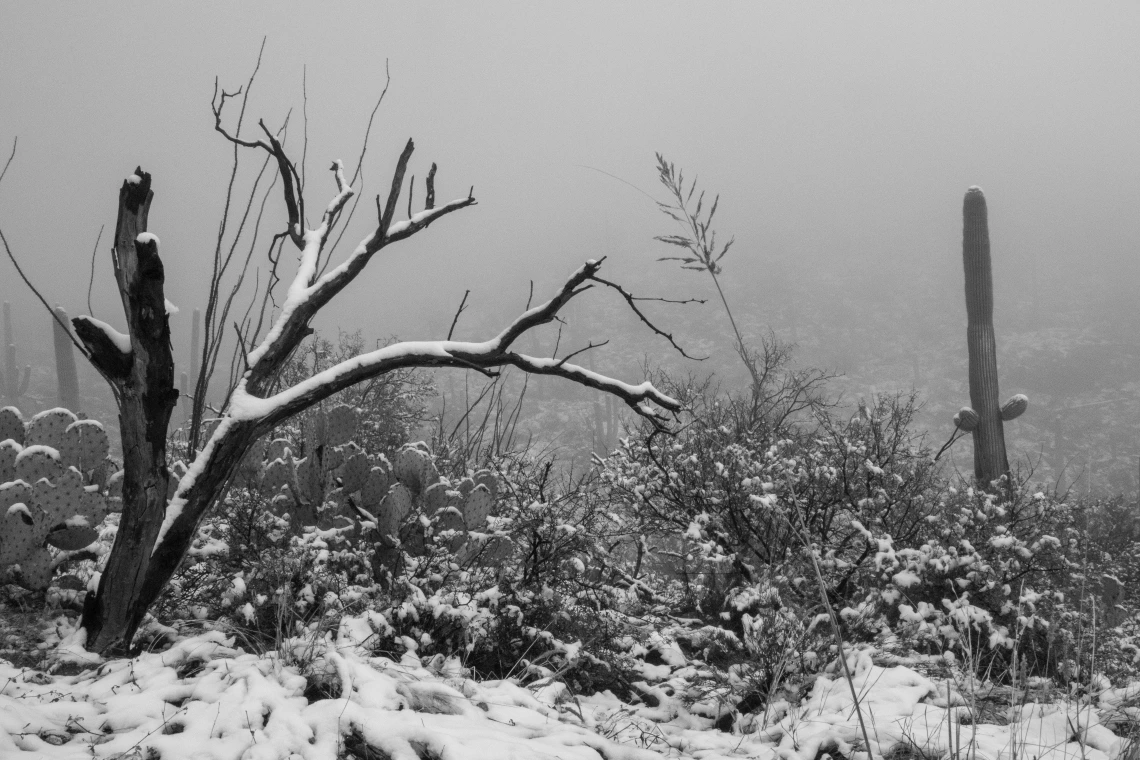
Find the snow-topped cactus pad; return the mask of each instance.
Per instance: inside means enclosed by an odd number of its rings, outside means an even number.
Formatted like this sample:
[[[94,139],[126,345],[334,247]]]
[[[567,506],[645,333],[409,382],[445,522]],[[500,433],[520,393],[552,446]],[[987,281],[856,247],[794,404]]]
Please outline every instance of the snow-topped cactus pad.
[[[38,413],[26,424],[24,446],[42,445],[49,446],[57,450],[62,448],[66,437],[67,428],[73,423],[77,421],[77,416],[68,410],[61,408],[55,408]]]
[[[91,471],[104,462],[109,452],[109,441],[106,431],[99,422],[92,420],[79,420],[72,423],[65,429],[64,438],[59,450],[64,461],[82,472]]]
[[[13,407],[5,407],[0,410],[0,441],[8,440],[10,439],[21,445],[24,443],[24,431],[25,427],[24,422],[18,410]]]

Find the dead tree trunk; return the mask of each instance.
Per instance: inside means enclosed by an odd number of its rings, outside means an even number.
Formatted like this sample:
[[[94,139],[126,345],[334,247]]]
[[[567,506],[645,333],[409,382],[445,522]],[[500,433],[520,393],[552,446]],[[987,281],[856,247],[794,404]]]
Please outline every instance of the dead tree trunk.
[[[138,168],[121,186],[113,261],[114,271],[129,329],[129,344],[107,327],[81,316],[72,322],[88,350],[90,360],[111,383],[117,401],[124,459],[123,501],[125,506],[113,552],[101,577],[97,593],[89,595],[83,617],[90,649],[105,651],[132,634],[150,603],[143,600],[144,581],[150,565],[150,554],[163,520],[170,476],[166,464],[167,427],[178,394],[174,386],[174,368],[164,293],[164,268],[158,253],[158,239],[147,232],[147,219],[152,196],[150,175]]]

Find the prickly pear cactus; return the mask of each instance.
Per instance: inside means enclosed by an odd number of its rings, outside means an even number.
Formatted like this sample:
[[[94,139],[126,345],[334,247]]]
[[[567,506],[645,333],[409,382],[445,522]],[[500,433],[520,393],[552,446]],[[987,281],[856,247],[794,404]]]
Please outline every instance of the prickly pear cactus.
[[[269,496],[274,510],[281,514],[289,513],[295,529],[315,525],[323,529],[350,525],[358,517],[346,497],[365,488],[374,463],[352,440],[359,418],[359,411],[347,405],[339,405],[327,411],[320,411],[306,418],[296,441],[286,437],[275,438],[264,446],[264,456],[257,456],[258,475],[254,479],[262,493]]]
[[[108,458],[108,440],[105,430],[95,421],[79,420],[66,409],[53,409],[40,413],[25,423],[17,408],[7,407],[0,413],[0,474],[0,570],[18,565],[17,580],[30,589],[44,589],[50,584],[55,558],[48,546],[65,551],[74,551],[88,546],[98,538],[97,527],[109,511],[114,510],[119,501],[108,496],[113,489],[115,467]]]
[[[352,440],[359,416],[354,408],[342,405],[306,420],[299,441],[279,437],[267,443],[258,481],[261,492],[269,497],[276,512],[289,514],[297,530],[313,524],[323,529],[356,525],[363,535],[376,537],[376,566],[394,569],[405,553],[420,557],[439,547],[455,553],[465,561],[502,559],[513,550],[513,544],[507,537],[492,535],[487,522],[493,511],[498,484],[492,472],[482,470],[454,484],[441,477],[428,447],[421,442],[401,447],[391,458],[365,453]]]
[[[483,469],[454,483],[440,476],[426,445],[419,443],[403,447],[395,453],[391,476],[395,481],[378,504],[365,497],[364,508],[375,514],[380,541],[377,554],[378,564],[391,568],[400,555],[390,550],[398,545],[413,556],[426,553],[430,547],[440,547],[454,553],[458,562],[465,565],[477,561],[489,564],[503,559],[513,551],[514,543],[505,536],[493,535],[487,520],[492,515],[498,483],[493,473]]]

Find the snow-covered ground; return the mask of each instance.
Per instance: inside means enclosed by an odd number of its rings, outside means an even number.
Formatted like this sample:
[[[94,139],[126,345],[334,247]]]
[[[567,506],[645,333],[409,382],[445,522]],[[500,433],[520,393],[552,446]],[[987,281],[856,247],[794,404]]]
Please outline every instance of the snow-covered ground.
[[[692,684],[707,675],[666,642],[658,647],[661,663],[643,665],[642,704],[627,704],[608,694],[570,696],[560,682],[550,680],[524,687],[510,680],[477,682],[467,677],[458,659],[422,661],[410,652],[397,661],[367,651],[368,618],[345,618],[336,639],[293,639],[272,652],[253,654],[235,648],[233,640],[216,631],[184,638],[167,649],[92,665],[76,675],[55,675],[0,663],[0,758],[138,758],[236,760],[368,758],[465,760],[560,759],[618,760],[669,757],[816,760],[825,754],[866,757],[851,688],[843,678],[819,677],[800,699],[775,703],[738,719],[730,733],[713,726],[726,709],[723,699],[692,700]],[[1140,684],[1052,704],[1020,703],[989,724],[978,720],[977,690],[960,688],[954,680],[931,680],[905,665],[876,666],[868,650],[848,655],[873,756],[932,758],[1117,760],[1129,746],[1102,721],[1140,718],[1126,703],[1140,698]],[[65,663],[84,656],[73,638],[58,645],[54,661]]]

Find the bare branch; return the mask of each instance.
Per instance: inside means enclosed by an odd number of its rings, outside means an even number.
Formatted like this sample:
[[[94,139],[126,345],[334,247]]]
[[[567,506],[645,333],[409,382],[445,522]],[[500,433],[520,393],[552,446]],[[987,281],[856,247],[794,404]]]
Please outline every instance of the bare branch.
[[[87,297],[88,313],[94,317],[94,312],[91,301],[91,298],[95,273],[95,267],[96,259],[99,243],[105,227],[105,225],[101,225],[93,250],[91,258],[91,267]]]
[[[2,171],[0,171],[0,181],[1,183],[7,171],[15,156],[18,142],[18,136],[14,137],[12,149],[10,155],[7,160]]]
[[[236,320],[233,324],[237,340],[237,345],[244,360],[246,368],[248,369],[249,365],[248,353],[247,353],[244,341],[244,337],[241,329]]]
[[[259,125],[270,141],[270,145],[267,149],[276,160],[283,183],[284,198],[288,215],[290,236],[297,248],[303,248],[305,244],[302,231],[303,227],[304,213],[303,197],[299,193],[300,180],[295,167],[288,158],[281,143],[269,130],[262,119]]]
[[[8,256],[19,275],[25,284],[42,304],[52,317],[64,330],[73,344],[89,361],[91,357],[89,350],[75,338],[71,330],[48,303],[40,291],[33,285],[20,266],[11,249],[1,228],[0,231],[0,239]]]
[[[298,183],[298,194],[302,196],[306,185],[307,151],[308,153],[308,125],[307,102],[307,65],[303,65],[302,87],[303,105],[302,109],[303,125],[303,141],[302,152],[301,171]],[[302,221],[307,225],[307,220]]]
[[[385,65],[386,81],[383,89],[375,104],[368,121],[354,175],[348,184],[355,186],[359,178],[361,182],[358,193],[338,236],[328,249],[327,256],[319,270],[322,275],[328,263],[343,237],[359,203],[363,195],[364,185],[362,168],[363,162],[367,149],[370,135],[375,116],[388,90],[391,80],[387,59]]]
[[[87,316],[77,316],[71,320],[76,334],[87,347],[87,355],[90,361],[102,375],[114,381],[112,387],[118,382],[127,378],[133,365],[133,358],[130,352],[124,352],[106,324]]]
[[[455,314],[447,335],[447,340],[451,340],[457,323],[460,316],[466,308],[466,303],[471,291],[467,289]]]
[[[596,344],[591,341],[584,347],[568,354],[563,358],[558,361],[556,366],[560,367],[566,364],[573,357],[584,353],[595,348],[604,346],[608,344],[610,340],[606,340],[601,343]]]
[[[618,284],[596,276],[592,280],[615,290],[625,299],[630,308],[638,317],[641,321],[655,333],[667,339],[670,343],[680,354],[686,358],[702,361],[708,357],[694,357],[685,352],[683,348],[676,342],[672,334],[664,332],[648,319],[636,305],[636,301],[654,301],[664,303],[681,305],[692,303],[705,304],[705,299],[684,299],[678,300],[653,297],[635,297]]]
[[[262,148],[271,153],[272,149],[265,143],[259,140],[252,141],[242,140],[236,134],[232,135],[221,125],[221,116],[226,98],[235,97],[242,94],[241,88],[231,94],[221,89],[219,98],[218,82],[216,78],[214,99],[212,103],[212,109],[215,116],[215,131],[219,132],[226,139],[236,146],[251,148]]]
[[[426,190],[425,209],[428,210],[434,208],[435,200],[435,195],[434,180],[437,169],[437,165],[433,162],[426,179]],[[410,211],[408,216],[411,216]]]
[[[384,209],[380,227],[377,231],[378,236],[381,240],[386,237],[393,218],[409,160],[414,149],[414,141],[409,138],[398,160],[388,197]]]
[[[573,273],[557,294],[550,301],[528,310],[511,324],[496,339],[504,350],[508,347],[521,335],[528,330],[554,320],[564,305],[580,292],[579,287],[582,283],[592,279],[601,266],[603,260],[589,260]]]

